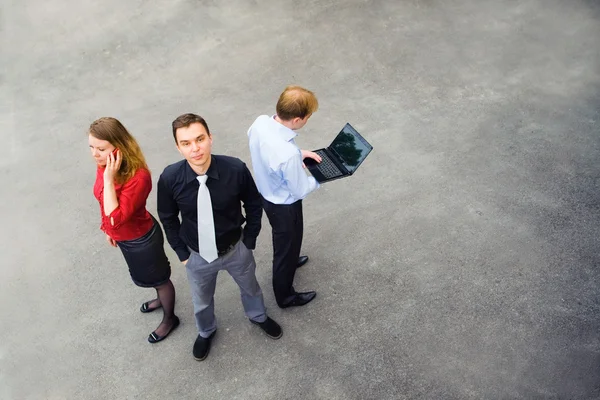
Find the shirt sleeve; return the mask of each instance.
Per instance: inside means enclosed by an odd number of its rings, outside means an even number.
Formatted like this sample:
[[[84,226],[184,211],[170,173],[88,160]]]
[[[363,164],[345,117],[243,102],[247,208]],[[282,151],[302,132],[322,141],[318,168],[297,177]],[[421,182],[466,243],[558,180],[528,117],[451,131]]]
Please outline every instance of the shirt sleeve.
[[[114,229],[118,229],[124,223],[131,218],[136,211],[145,206],[147,198],[151,192],[152,186],[152,182],[149,174],[138,174],[125,183],[117,197],[118,205],[109,215],[104,217],[103,226],[110,226]]]
[[[101,221],[100,226],[100,230],[101,230],[105,233],[106,233],[105,222],[105,215],[102,206],[100,208],[100,217]]]
[[[304,198],[311,192],[315,190],[320,186],[314,177],[307,175],[302,165],[302,159],[299,153],[298,155],[291,158],[281,165],[281,169],[283,176],[284,184],[295,199],[299,200]]]
[[[242,182],[243,188],[241,194],[241,198],[246,215],[246,224],[244,228],[243,241],[248,249],[254,249],[256,245],[256,241],[261,229],[262,207],[262,200],[252,176],[246,165],[244,165],[244,170],[242,178]]]
[[[162,224],[168,241],[173,250],[175,251],[180,261],[184,261],[189,259],[190,253],[186,245],[179,236],[181,225],[179,218],[180,211],[176,201],[175,200],[170,186],[161,174],[157,186],[157,209],[159,218]]]

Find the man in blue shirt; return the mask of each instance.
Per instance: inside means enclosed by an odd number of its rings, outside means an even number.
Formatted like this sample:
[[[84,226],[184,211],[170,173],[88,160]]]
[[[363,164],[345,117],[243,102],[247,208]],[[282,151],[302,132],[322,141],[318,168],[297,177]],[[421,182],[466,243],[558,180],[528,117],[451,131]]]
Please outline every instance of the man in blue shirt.
[[[303,231],[302,199],[320,186],[313,176],[308,176],[304,170],[303,159],[309,157],[321,163],[321,158],[316,153],[299,149],[294,140],[297,135],[295,131],[302,128],[318,107],[317,97],[310,91],[298,86],[288,86],[280,96],[276,108],[277,114],[272,117],[265,115],[258,117],[248,131],[250,149],[256,183],[263,200],[263,206],[272,228],[273,242],[273,288],[277,303],[282,308],[305,305],[315,298],[317,292],[296,292],[293,283],[296,269],[308,262],[308,257],[300,255]]]

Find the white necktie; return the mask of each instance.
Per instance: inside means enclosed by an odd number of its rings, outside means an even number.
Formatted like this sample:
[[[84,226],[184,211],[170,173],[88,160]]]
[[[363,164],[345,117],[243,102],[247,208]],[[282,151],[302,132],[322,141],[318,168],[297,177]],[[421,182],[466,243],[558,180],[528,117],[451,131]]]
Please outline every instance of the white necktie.
[[[197,176],[197,178],[200,184],[198,192],[197,201],[198,236],[199,244],[199,255],[209,263],[218,258],[218,254],[216,244],[214,223],[211,200],[209,191],[206,185],[207,175]]]

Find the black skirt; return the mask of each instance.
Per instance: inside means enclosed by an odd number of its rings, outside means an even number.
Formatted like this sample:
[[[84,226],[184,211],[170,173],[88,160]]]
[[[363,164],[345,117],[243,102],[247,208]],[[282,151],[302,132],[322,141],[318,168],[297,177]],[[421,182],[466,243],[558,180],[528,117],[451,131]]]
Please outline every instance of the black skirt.
[[[144,287],[154,287],[159,286],[165,283],[170,279],[171,271],[170,264],[164,250],[164,238],[162,230],[157,221],[152,217],[154,223],[150,231],[140,238],[126,241],[116,241],[127,263],[132,280],[137,286]]]

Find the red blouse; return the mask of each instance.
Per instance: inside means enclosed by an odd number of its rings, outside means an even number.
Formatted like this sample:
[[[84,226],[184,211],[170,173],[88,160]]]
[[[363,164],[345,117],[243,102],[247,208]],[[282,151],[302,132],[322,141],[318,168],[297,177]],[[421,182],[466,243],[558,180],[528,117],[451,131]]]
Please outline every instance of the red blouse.
[[[113,239],[117,241],[133,240],[141,237],[148,232],[152,227],[154,222],[145,207],[147,199],[151,191],[152,187],[151,175],[146,169],[139,169],[132,178],[123,184],[114,184],[118,202],[118,207],[111,212],[109,216],[105,216],[103,200],[104,180],[103,176],[104,168],[98,168],[96,179],[93,190],[95,196],[100,203],[101,219],[101,224],[100,229]]]

